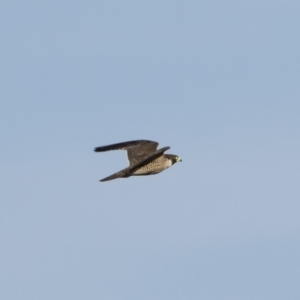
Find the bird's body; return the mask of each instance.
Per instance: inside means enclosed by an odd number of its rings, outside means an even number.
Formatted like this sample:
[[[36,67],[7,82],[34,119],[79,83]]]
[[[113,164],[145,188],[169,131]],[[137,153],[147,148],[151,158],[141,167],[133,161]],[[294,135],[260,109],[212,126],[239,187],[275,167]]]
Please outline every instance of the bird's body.
[[[132,176],[141,175],[149,175],[156,174],[168,168],[177,162],[182,160],[176,155],[168,154],[163,153],[171,147],[165,147],[161,149],[157,150],[158,143],[153,141],[145,140],[134,140],[136,141],[131,141],[109,145],[95,148],[94,152],[101,152],[113,150],[127,150],[127,154],[130,166],[116,173],[99,181],[106,181],[118,178],[124,178]]]
[[[169,167],[172,166],[172,161],[164,155],[163,155],[156,159],[155,159],[151,162],[136,170],[132,175],[150,175],[159,173]]]

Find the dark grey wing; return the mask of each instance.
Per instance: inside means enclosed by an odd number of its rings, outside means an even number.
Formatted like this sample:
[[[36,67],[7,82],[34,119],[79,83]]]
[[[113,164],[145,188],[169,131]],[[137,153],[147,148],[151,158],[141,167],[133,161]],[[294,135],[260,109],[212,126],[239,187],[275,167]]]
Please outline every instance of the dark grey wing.
[[[138,169],[144,166],[154,160],[163,155],[163,153],[167,150],[171,148],[169,147],[165,147],[163,148],[158,150],[153,153],[147,157],[138,162],[134,165],[126,168],[105,178],[104,178],[99,181],[103,182],[119,178],[129,177],[130,176]]]
[[[128,177],[129,177],[130,171],[130,167],[129,167],[127,168],[126,168],[105,178],[104,178],[99,181],[103,182],[119,178]]]
[[[127,150],[127,154],[130,166],[136,165],[135,164],[148,156],[156,151],[158,146],[158,143],[153,141],[143,141],[145,142],[139,144],[135,146],[129,147]]]
[[[131,166],[133,165],[142,159],[146,157],[151,153],[155,152],[157,150],[158,144],[157,142],[148,140],[134,140],[136,141],[131,141],[114,144],[109,145],[105,146],[97,147],[93,150],[96,152],[101,152],[113,150],[127,150],[127,154],[130,165]]]
[[[105,146],[96,147],[94,150],[96,152],[101,152],[113,150],[126,150],[130,147],[136,146],[141,144],[150,143],[154,143],[158,145],[158,143],[153,141],[147,140],[133,140],[135,141],[130,141],[119,143],[109,145]]]

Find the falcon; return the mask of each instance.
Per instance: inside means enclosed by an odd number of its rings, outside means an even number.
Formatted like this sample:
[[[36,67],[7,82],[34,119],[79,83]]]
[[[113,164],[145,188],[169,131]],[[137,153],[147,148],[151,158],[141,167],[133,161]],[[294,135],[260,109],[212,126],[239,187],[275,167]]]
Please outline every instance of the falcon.
[[[103,182],[119,178],[126,178],[131,176],[144,175],[151,175],[159,173],[170,167],[174,164],[183,160],[179,156],[171,154],[165,154],[163,153],[171,148],[169,147],[165,147],[157,150],[158,144],[157,142],[148,140],[135,140],[104,146],[97,147],[93,150],[96,152],[103,152],[113,150],[127,150],[127,154],[129,165],[127,168],[120,170],[120,171],[102,179],[99,181]]]

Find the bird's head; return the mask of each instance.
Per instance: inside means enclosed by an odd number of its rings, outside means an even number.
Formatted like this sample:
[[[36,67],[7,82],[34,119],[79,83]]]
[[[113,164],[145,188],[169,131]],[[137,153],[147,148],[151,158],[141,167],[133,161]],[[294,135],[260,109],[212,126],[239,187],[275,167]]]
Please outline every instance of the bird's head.
[[[174,164],[178,162],[182,162],[182,160],[179,156],[175,155],[169,155],[171,160],[172,160],[172,164]]]

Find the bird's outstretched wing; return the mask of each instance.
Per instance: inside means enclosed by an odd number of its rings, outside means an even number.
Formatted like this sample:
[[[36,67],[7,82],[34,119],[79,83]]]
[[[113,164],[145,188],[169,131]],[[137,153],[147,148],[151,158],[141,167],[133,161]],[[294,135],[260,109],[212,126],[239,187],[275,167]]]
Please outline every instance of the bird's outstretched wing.
[[[132,141],[129,141],[105,146],[97,147],[93,150],[96,152],[101,152],[113,150],[127,150],[127,154],[130,166],[133,166],[138,162],[144,158],[148,157],[150,155],[149,154],[153,153],[157,150],[158,144],[157,142],[148,140],[136,140]]]
[[[100,180],[102,182],[112,180],[114,179],[128,177],[132,175],[135,171],[163,155],[163,153],[167,150],[171,148],[169,147],[165,147],[163,148],[158,150],[144,158],[137,162],[133,165],[126,168],[122,170],[107,177]]]

